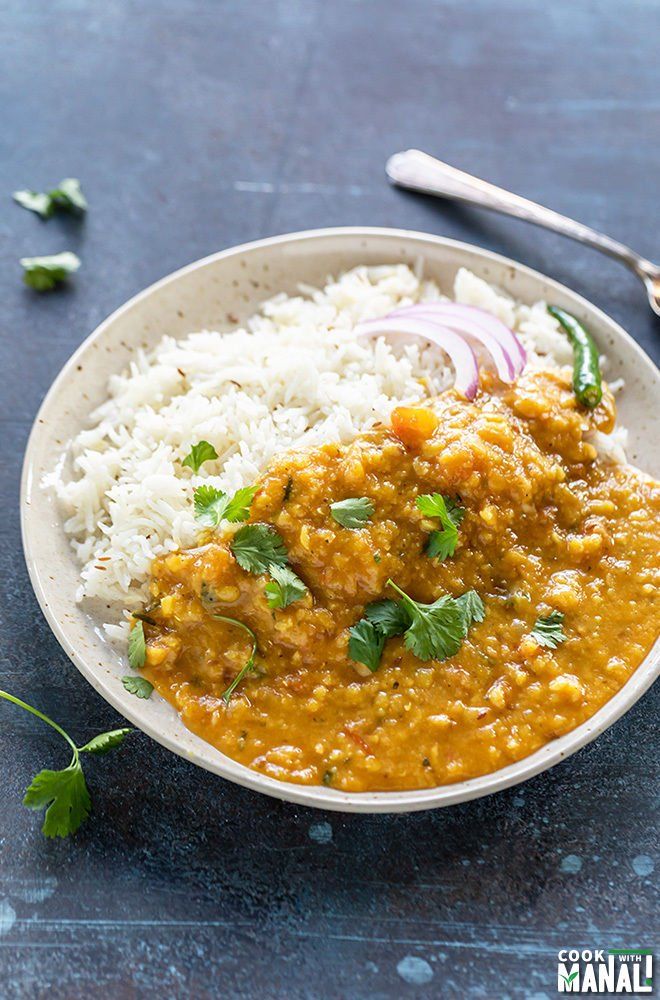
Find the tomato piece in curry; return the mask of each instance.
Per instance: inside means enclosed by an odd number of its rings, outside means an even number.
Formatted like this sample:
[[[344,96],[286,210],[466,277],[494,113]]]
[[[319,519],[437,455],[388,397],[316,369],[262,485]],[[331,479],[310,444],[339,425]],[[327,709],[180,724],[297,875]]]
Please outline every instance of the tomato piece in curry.
[[[507,388],[484,374],[476,400],[468,402],[451,389],[423,407],[395,410],[391,427],[378,427],[348,445],[332,444],[280,456],[261,478],[248,520],[273,526],[284,540],[290,564],[308,590],[287,608],[270,609],[264,591],[267,579],[240,568],[229,546],[235,527],[200,537],[200,546],[161,557],[153,565],[151,591],[157,608],[149,614],[145,675],[177,709],[187,727],[230,757],[273,778],[355,792],[425,788],[485,774],[520,759],[586,720],[624,684],[652,646],[660,627],[658,600],[660,488],[632,467],[604,463],[588,439],[591,430],[611,431],[615,409],[609,392],[592,414],[580,407],[563,375],[532,371]],[[485,605],[484,621],[472,625],[457,654],[443,660],[419,660],[397,636],[386,641],[379,667],[373,673],[348,656],[349,631],[370,602],[396,596],[386,587],[389,577],[416,600],[425,602],[475,589]],[[424,543],[437,524],[420,513],[415,499],[430,492],[456,499],[465,509],[454,554],[444,560],[428,558]],[[361,528],[343,528],[331,515],[330,504],[351,497],[368,497],[375,512]],[[532,635],[536,618],[562,612],[565,640],[555,649],[545,647]],[[227,704],[222,696],[250,655],[249,635],[213,614],[239,619],[256,634],[255,668],[243,678]]]

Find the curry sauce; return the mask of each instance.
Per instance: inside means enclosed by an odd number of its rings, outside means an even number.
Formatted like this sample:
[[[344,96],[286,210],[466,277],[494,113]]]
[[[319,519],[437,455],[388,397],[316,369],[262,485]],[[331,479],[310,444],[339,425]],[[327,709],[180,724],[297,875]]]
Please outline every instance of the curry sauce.
[[[624,684],[649,650],[660,628],[658,599],[660,488],[630,467],[604,463],[589,440],[590,432],[614,427],[614,404],[608,392],[593,413],[581,409],[562,374],[532,371],[507,388],[484,374],[476,400],[468,402],[451,389],[423,407],[397,409],[390,427],[378,427],[346,445],[334,444],[282,455],[264,473],[250,509],[249,523],[272,525],[284,541],[290,565],[307,589],[287,607],[271,609],[265,595],[267,577],[242,570],[231,550],[232,529],[201,535],[199,547],[161,557],[153,564],[145,674],[193,731],[233,759],[274,778],[356,792],[424,788],[485,774],[522,758],[586,720]],[[371,602],[394,596],[386,584],[390,578],[418,602],[475,590],[484,604],[485,620],[473,623],[456,654],[446,659],[420,660],[399,637],[387,639],[376,671],[349,657],[349,632]],[[437,525],[419,510],[417,497],[434,492],[456,499],[465,511],[452,557],[430,558],[425,543]],[[374,514],[359,528],[345,528],[331,516],[330,505],[350,497],[369,498]],[[537,618],[561,611],[565,640],[555,648],[546,648],[533,633]],[[221,697],[251,655],[247,631],[214,615],[241,621],[257,637],[254,665],[227,702]]]

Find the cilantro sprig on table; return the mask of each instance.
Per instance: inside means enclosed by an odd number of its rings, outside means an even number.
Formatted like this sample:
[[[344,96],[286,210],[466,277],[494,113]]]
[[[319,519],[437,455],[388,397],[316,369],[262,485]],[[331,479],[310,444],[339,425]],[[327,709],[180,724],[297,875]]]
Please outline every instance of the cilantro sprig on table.
[[[388,599],[372,603],[365,608],[365,617],[349,629],[349,657],[364,664],[373,672],[378,668],[387,638],[403,635],[405,647],[422,661],[447,659],[457,653],[471,625],[484,620],[485,608],[478,594],[472,590],[455,599],[446,595],[429,604],[415,601],[390,579],[388,583],[400,596],[400,600]]]
[[[24,805],[33,810],[46,810],[41,832],[48,837],[65,837],[76,832],[89,815],[91,808],[91,802],[82,767],[81,754],[104,754],[120,745],[132,730],[128,728],[117,729],[99,734],[79,748],[64,730],[55,722],[37,709],[7,692],[0,690],[0,697],[34,715],[55,730],[69,745],[72,755],[69,765],[61,770],[44,769],[35,776],[25,792]]]
[[[555,610],[545,617],[540,617],[537,619],[531,634],[541,646],[552,649],[556,648],[567,639],[563,629],[564,613]]]
[[[79,215],[84,214],[87,210],[88,204],[81,188],[80,181],[76,178],[64,178],[57,187],[48,192],[37,192],[26,189],[13,192],[13,199],[22,207],[37,214],[43,219],[48,219],[57,211],[63,211]]]
[[[430,558],[436,558],[443,560],[454,555],[458,540],[458,529],[465,515],[465,509],[449,498],[437,493],[418,496],[416,502],[419,510],[425,517],[438,518],[441,524],[441,530],[435,530],[429,535],[425,551]]]
[[[24,270],[23,281],[30,287],[39,292],[50,291],[78,270],[81,263],[77,255],[69,251],[65,251],[58,254],[48,256],[26,257],[20,259],[20,263]]]

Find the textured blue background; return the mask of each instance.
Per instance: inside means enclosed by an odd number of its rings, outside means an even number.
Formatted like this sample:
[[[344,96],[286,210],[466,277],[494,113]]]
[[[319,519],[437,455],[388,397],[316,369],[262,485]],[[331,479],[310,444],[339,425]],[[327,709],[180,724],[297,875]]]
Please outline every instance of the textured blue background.
[[[101,319],[139,289],[182,264],[234,243],[289,230],[344,224],[393,225],[454,236],[506,253],[573,286],[620,321],[657,359],[660,330],[646,309],[640,285],[619,266],[571,243],[517,223],[391,190],[382,177],[387,154],[414,145],[601,228],[652,257],[660,256],[657,184],[660,149],[660,4],[651,0],[564,0],[548,4],[530,0],[318,0],[147,0],[6,0],[0,4],[0,370],[3,375],[0,421],[0,683],[54,715],[81,741],[121,721],[68,663],[42,619],[23,567],[18,524],[18,479],[24,445],[37,407],[61,364]],[[13,998],[252,997],[264,998],[554,997],[558,947],[653,947],[654,885],[658,691],[654,691],[594,744],[549,773],[493,798],[426,815],[371,818],[320,814],[259,797],[196,769],[136,733],[120,753],[88,764],[94,816],[74,841],[51,843],[40,837],[38,819],[19,804],[23,789],[36,769],[66,760],[61,743],[35,720],[2,703],[0,712],[0,994]],[[10,191],[26,185],[41,188],[71,174],[81,178],[92,208],[83,225],[59,218],[45,224],[10,203]],[[68,291],[39,298],[21,285],[18,256],[76,249],[84,265]]]

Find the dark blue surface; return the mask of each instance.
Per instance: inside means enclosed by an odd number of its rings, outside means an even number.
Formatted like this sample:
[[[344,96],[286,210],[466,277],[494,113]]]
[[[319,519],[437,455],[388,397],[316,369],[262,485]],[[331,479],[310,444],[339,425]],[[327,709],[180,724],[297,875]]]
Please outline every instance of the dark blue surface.
[[[658,259],[660,123],[659,2],[600,0],[544,4],[531,0],[383,0],[177,1],[14,0],[1,5],[0,251],[2,408],[0,415],[0,684],[55,716],[80,741],[121,721],[68,663],[40,614],[23,566],[18,523],[18,483],[22,452],[38,405],[62,362],[103,317],[136,291],[178,266],[223,247],[274,233],[327,225],[391,225],[453,236],[505,253],[568,283],[620,321],[657,358],[660,333],[634,277],[596,253],[515,222],[409,195],[386,186],[382,167],[389,153],[413,145],[602,229]],[[557,950],[562,947],[654,947],[658,691],[654,691],[597,742],[549,773],[493,798],[429,814],[380,818],[320,814],[257,796],[192,767],[137,733],[121,752],[88,764],[95,814],[74,841],[51,843],[40,837],[38,818],[20,805],[23,789],[38,768],[65,764],[63,747],[38,721],[0,703],[0,995],[15,998],[247,997],[251,998],[554,997]],[[45,224],[10,203],[12,189],[47,186],[68,175],[80,176],[92,207],[83,225],[59,218]],[[73,248],[84,262],[69,291],[39,298],[21,285],[18,257]]]

